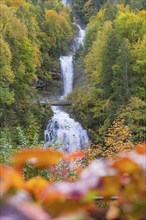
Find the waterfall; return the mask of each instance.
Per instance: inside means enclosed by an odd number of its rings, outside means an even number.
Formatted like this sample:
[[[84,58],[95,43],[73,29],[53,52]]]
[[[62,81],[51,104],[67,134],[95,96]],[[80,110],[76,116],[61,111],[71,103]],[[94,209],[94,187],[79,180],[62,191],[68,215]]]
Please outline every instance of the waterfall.
[[[77,48],[78,50],[81,45],[83,46],[83,42],[84,43],[83,41],[85,36],[85,30],[82,29],[79,24],[75,23],[73,24],[77,26],[79,30],[78,34],[75,39],[75,41],[73,47],[73,51],[76,52]]]
[[[67,96],[70,92],[71,94],[71,92],[73,88],[73,78],[74,74],[73,63],[73,59],[72,55],[68,56],[61,56],[60,58],[61,70],[63,78],[63,87],[64,91],[63,96]]]
[[[66,6],[67,2],[67,0],[62,0],[63,5]]]
[[[44,133],[44,143],[45,141],[44,147],[49,147],[50,145],[57,148],[58,149],[65,152],[72,152],[79,149],[85,149],[87,146],[89,142],[87,131],[83,129],[79,122],[76,122],[74,119],[70,118],[69,114],[65,112],[58,106],[52,106],[53,116],[48,122],[46,129]],[[63,95],[59,98],[62,99],[72,92],[73,88],[74,69],[73,66],[73,56],[78,48],[82,45],[83,45],[83,41],[85,34],[85,30],[83,30],[78,24],[74,24],[78,27],[79,31],[77,36],[76,37],[72,46],[72,50],[68,56],[62,56],[60,57],[60,61],[61,71],[63,79]],[[63,4],[65,5],[67,4],[67,0],[62,0]]]

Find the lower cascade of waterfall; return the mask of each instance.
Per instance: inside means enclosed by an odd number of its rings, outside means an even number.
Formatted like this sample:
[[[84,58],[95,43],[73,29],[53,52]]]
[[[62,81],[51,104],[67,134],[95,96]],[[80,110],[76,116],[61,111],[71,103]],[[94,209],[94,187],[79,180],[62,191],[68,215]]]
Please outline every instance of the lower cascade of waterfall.
[[[53,116],[48,122],[46,129],[44,133],[44,147],[48,147],[51,146],[55,147],[60,150],[66,152],[72,152],[76,150],[83,149],[85,149],[88,145],[89,141],[87,131],[83,129],[79,122],[76,122],[74,119],[70,118],[69,114],[65,112],[58,106],[51,106],[52,110],[54,114]],[[74,69],[73,66],[73,56],[78,48],[82,45],[83,45],[83,41],[85,34],[85,30],[81,29],[81,27],[77,24],[75,25],[79,28],[79,32],[72,46],[72,50],[69,56],[61,56],[60,58],[60,62],[63,81],[63,85],[64,89],[63,95],[59,98],[62,99],[72,92],[73,88]],[[63,1],[64,5],[68,1]]]
[[[59,110],[61,109],[54,109],[54,115],[48,123],[47,127],[45,131],[45,146],[51,145],[65,152],[72,152],[76,150],[83,149],[88,145],[88,137],[87,132],[83,129],[79,123],[74,120],[75,119],[70,118],[69,114],[65,113],[66,112]]]

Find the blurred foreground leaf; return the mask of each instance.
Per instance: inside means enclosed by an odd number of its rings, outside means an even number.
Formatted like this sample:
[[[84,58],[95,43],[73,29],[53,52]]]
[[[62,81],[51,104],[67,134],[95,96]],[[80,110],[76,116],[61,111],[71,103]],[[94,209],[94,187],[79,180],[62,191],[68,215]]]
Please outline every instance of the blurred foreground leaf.
[[[139,170],[139,165],[130,159],[125,157],[125,158],[120,159],[115,162],[114,161],[113,167],[117,169],[121,172],[128,173],[132,173],[137,170]]]
[[[46,167],[54,165],[59,162],[63,155],[61,152],[55,150],[45,149],[44,150],[40,149],[25,149],[17,153],[16,154],[13,159],[13,166],[18,169],[23,167],[26,163],[30,163],[34,165],[34,167]]]
[[[8,192],[9,189],[18,189],[16,190],[23,188],[24,186],[24,181],[21,175],[16,171],[12,168],[11,167],[7,167],[3,165],[0,165],[0,186],[1,184],[0,192],[0,196],[1,196],[7,192]]]

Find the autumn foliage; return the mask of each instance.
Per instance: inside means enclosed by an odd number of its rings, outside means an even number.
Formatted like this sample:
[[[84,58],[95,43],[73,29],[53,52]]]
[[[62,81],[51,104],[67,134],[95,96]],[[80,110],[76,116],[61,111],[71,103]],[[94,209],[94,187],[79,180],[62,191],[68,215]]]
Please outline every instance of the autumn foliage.
[[[23,167],[26,163],[30,163],[38,167],[45,167],[50,170],[64,161],[70,169],[74,164],[71,162],[82,160],[86,153],[82,151],[76,152],[66,155],[55,150],[47,149],[43,150],[37,149],[25,149],[17,153],[16,154],[13,159],[13,168],[1,164],[1,174],[0,178],[1,184],[1,192],[2,208],[1,219],[7,219],[16,220],[20,219],[37,220],[51,220],[71,219],[78,220],[85,219],[89,220],[100,219],[112,219],[124,219],[128,220],[137,219],[145,219],[145,207],[146,203],[145,196],[145,184],[144,177],[146,170],[145,158],[146,152],[146,144],[142,144],[135,147],[133,151],[120,154],[118,159],[111,161],[99,159],[91,162],[90,165],[81,171],[76,181],[54,181],[50,179],[49,181],[39,176],[26,180],[20,171],[22,171]],[[100,204],[97,200],[104,199],[104,201],[109,201],[106,206]],[[117,201],[111,201],[115,199]]]

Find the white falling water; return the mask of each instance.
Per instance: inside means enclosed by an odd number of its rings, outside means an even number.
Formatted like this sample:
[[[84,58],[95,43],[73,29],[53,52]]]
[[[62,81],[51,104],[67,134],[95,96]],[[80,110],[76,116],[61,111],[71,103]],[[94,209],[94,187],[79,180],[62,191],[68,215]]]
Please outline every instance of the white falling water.
[[[72,92],[73,88],[73,80],[74,74],[73,63],[73,59],[72,55],[68,56],[61,56],[60,58],[61,70],[63,78],[63,85],[64,89],[63,87],[64,91],[63,96],[67,96],[68,94]]]
[[[71,152],[80,149],[85,149],[88,144],[88,139],[87,132],[83,129],[79,123],[74,120],[75,119],[70,118],[69,114],[66,113],[61,110],[54,114],[54,115],[48,123],[47,127],[45,131],[45,139],[46,141],[45,146],[51,145],[55,146],[61,150],[65,152]]]
[[[65,152],[72,152],[79,149],[85,149],[87,146],[89,142],[88,136],[86,130],[84,130],[80,124],[70,117],[68,113],[65,112],[58,107],[52,106],[52,110],[54,114],[54,115],[48,122],[44,135],[45,142],[44,147],[53,146]],[[79,32],[76,38],[75,37],[75,42],[73,45],[73,47],[71,55],[67,56],[61,56],[60,59],[61,70],[63,78],[63,85],[64,89],[63,96],[60,97],[61,99],[65,97],[70,93],[72,92],[73,88],[74,69],[73,66],[73,55],[80,46],[83,45],[83,40],[85,35],[85,31],[77,24],[76,24],[79,30]],[[63,1],[63,4],[66,4],[66,1]]]
[[[84,42],[83,43],[85,35],[85,30],[84,30],[80,27],[81,26],[76,23],[73,24],[77,26],[79,30],[78,34],[75,39],[75,41],[73,46],[73,50],[75,53],[77,49],[78,50],[81,45],[83,46]]]
[[[67,2],[67,0],[62,0],[63,5],[66,6]]]

